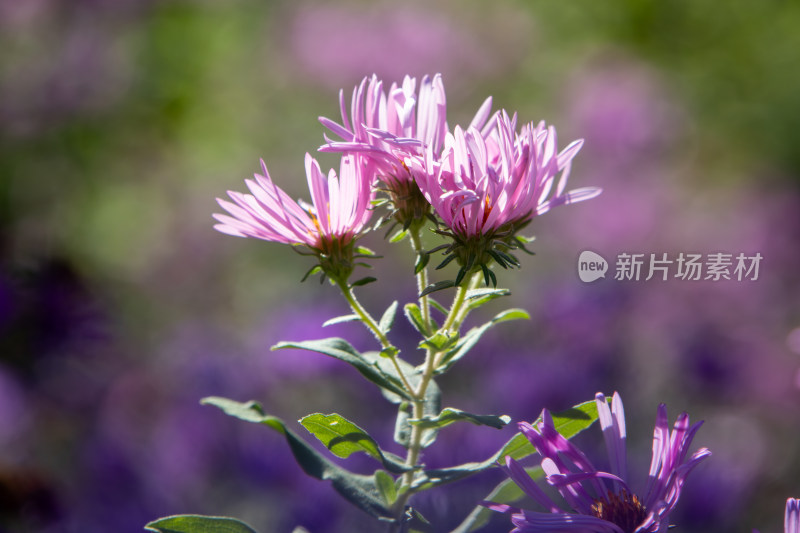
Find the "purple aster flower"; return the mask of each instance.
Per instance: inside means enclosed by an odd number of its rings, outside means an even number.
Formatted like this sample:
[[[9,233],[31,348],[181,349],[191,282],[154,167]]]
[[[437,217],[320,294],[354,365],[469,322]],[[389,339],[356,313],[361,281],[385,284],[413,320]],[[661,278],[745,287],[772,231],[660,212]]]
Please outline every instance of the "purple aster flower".
[[[255,174],[255,180],[245,180],[252,194],[244,194],[233,191],[227,192],[234,203],[219,199],[219,203],[231,216],[215,213],[214,217],[219,223],[214,226],[220,232],[239,237],[251,237],[295,245],[304,245],[320,258],[320,265],[326,273],[338,279],[346,279],[352,270],[353,243],[363,230],[371,215],[370,204],[372,196],[367,176],[369,163],[361,157],[354,155],[347,155],[342,158],[339,176],[331,169],[326,179],[315,159],[306,153],[305,164],[308,183],[314,205],[292,200],[286,193],[274,184],[262,160],[263,175]]]
[[[379,180],[383,182],[388,190],[398,221],[405,224],[422,219],[429,210],[430,205],[420,193],[415,181],[413,172],[405,162],[406,158],[423,155],[426,149],[438,156],[448,130],[446,119],[446,96],[441,74],[436,74],[432,78],[426,75],[422,78],[418,93],[415,78],[406,76],[400,86],[393,82],[387,94],[382,83],[375,74],[370,78],[365,78],[353,91],[349,119],[343,91],[339,91],[342,125],[322,116],[319,121],[342,141],[330,141],[319,149],[324,152],[360,152],[366,154],[373,162]],[[472,122],[479,127],[488,119],[492,100],[488,97]]]
[[[503,252],[519,247],[514,235],[535,216],[540,215],[559,205],[573,203],[593,198],[601,192],[599,188],[590,187],[565,191],[572,160],[582,146],[582,140],[575,140],[559,153],[555,128],[545,126],[545,122],[526,124],[516,133],[516,114],[512,119],[503,111],[495,114],[481,132],[475,124],[482,122],[483,112],[479,113],[472,125],[465,130],[459,127],[445,137],[443,154],[439,157],[429,146],[424,157],[407,159],[422,193],[448,228],[455,243],[445,253],[454,253],[462,267],[460,275],[479,265],[487,272],[485,265],[492,257],[502,266],[519,265],[515,259]]]
[[[800,533],[800,500],[792,498],[788,498],[786,504],[785,508],[784,529],[784,533]],[[753,530],[753,533],[759,533],[758,530]]]
[[[506,472],[525,493],[546,508],[548,513],[514,509],[506,505],[488,504],[491,509],[512,513],[513,533],[541,533],[557,531],[571,531],[585,533],[664,533],[669,528],[669,513],[674,509],[687,476],[711,452],[703,447],[686,460],[689,446],[702,421],[690,426],[688,414],[682,413],[677,419],[670,434],[666,408],[662,403],[658,408],[653,443],[653,454],[647,483],[643,492],[637,493],[629,486],[626,461],[626,432],[623,405],[619,395],[615,392],[610,409],[603,394],[597,393],[596,398],[600,422],[608,451],[610,471],[599,471],[581,451],[556,431],[550,413],[545,409],[536,427],[524,422],[519,424],[520,429],[542,456],[541,465],[548,483],[556,488],[571,510],[566,511],[537,486],[522,466],[510,457],[506,457]]]

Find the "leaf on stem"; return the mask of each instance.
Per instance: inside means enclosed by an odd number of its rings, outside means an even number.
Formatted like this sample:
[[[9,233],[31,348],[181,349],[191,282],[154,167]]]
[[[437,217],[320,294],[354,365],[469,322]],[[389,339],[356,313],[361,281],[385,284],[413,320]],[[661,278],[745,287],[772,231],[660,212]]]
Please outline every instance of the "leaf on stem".
[[[535,449],[523,434],[517,433],[497,452],[485,461],[469,463],[447,468],[426,470],[422,472],[414,487],[416,492],[462,479],[496,466],[506,455],[518,460],[535,453]],[[592,425],[598,418],[596,402],[592,400],[577,405],[567,410],[552,414],[555,429],[566,438],[571,438]],[[532,425],[536,425],[541,419],[537,419]]]
[[[484,288],[480,289],[474,289],[467,291],[466,297],[468,308],[471,311],[497,298],[511,294],[508,289],[501,289]]]
[[[421,349],[429,349],[435,352],[441,352],[451,347],[456,344],[459,338],[459,334],[455,333],[451,334],[446,331],[439,331],[420,342],[418,346]]]
[[[401,230],[394,234],[389,240],[390,243],[396,243],[401,241],[408,235],[408,231],[404,229],[401,229]]]
[[[442,359],[441,364],[437,367],[436,372],[441,373],[449,369],[453,364],[464,356],[479,340],[488,329],[496,324],[510,320],[523,319],[529,319],[530,317],[526,311],[521,309],[508,309],[496,315],[492,320],[477,327],[471,328]]]
[[[360,353],[343,338],[332,338],[309,341],[293,342],[281,342],[272,347],[273,350],[288,348],[297,348],[317,352],[344,361],[358,370],[365,378],[379,386],[383,389],[401,397],[411,399],[396,371],[388,360],[373,352]]]
[[[322,324],[322,327],[325,327],[341,323],[359,321],[362,319],[358,315],[354,314],[350,314],[348,315],[344,315],[330,319],[326,321]]]
[[[330,481],[336,491],[351,503],[374,517],[385,519],[392,519],[391,512],[384,504],[373,477],[352,473],[334,464],[286,427],[285,423],[277,417],[266,415],[258,402],[243,403],[224,398],[214,397],[207,397],[200,402],[205,405],[213,405],[229,415],[250,422],[263,424],[284,435],[295,459],[305,473],[318,479]]]
[[[397,500],[397,490],[394,479],[383,470],[377,470],[374,474],[375,482],[381,495],[382,496],[387,507],[390,507]]]
[[[340,415],[335,413],[327,415],[319,413],[314,413],[304,417],[298,421],[332,453],[338,457],[345,458],[356,452],[363,452],[379,461],[389,470],[395,473],[400,473],[410,470],[401,459],[380,449],[376,441],[362,429],[358,426]]]
[[[425,296],[434,292],[445,289],[455,286],[454,281],[450,280],[443,281],[437,282],[428,286],[420,293],[419,297]]]
[[[355,287],[363,286],[370,283],[377,281],[377,278],[369,276],[368,276],[355,281],[350,284],[350,288]]]
[[[506,479],[496,486],[483,501],[505,504],[511,504],[519,501],[525,497],[524,491],[510,479]],[[490,517],[496,512],[480,505],[475,507],[463,522],[455,529],[450,533],[469,533],[477,530],[488,522]],[[543,476],[543,470],[538,466],[524,468],[529,476],[535,480]]]
[[[384,313],[380,321],[379,326],[379,330],[385,335],[390,331],[394,323],[395,318],[398,305],[398,301],[394,301],[387,309]]]
[[[512,420],[508,415],[477,415],[453,408],[445,408],[436,417],[427,416],[420,419],[413,419],[409,420],[410,424],[419,426],[423,428],[442,428],[455,422],[464,421],[477,425],[482,425],[492,427],[500,430]]]
[[[415,275],[419,274],[428,264],[430,259],[430,253],[421,252],[417,257],[414,270]]]
[[[160,533],[257,533],[249,525],[233,518],[197,515],[175,515],[156,520],[145,525],[145,530]]]
[[[425,337],[429,336],[432,330],[431,325],[426,326],[420,309],[418,305],[413,303],[409,303],[404,306],[404,314],[411,325],[420,333]]]

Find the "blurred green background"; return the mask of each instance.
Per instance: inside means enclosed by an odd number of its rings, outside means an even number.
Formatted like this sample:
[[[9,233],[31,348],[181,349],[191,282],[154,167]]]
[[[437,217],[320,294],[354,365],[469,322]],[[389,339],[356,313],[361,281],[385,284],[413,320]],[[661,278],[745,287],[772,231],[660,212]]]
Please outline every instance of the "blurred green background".
[[[362,520],[323,487],[311,498],[289,463],[278,436],[245,430],[195,402],[208,393],[264,401],[269,411],[290,421],[312,411],[347,410],[392,438],[381,420],[392,408],[365,409],[376,396],[346,371],[308,355],[268,352],[274,342],[331,335],[319,325],[346,308],[330,286],[298,282],[309,262],[280,245],[227,237],[212,231],[215,198],[240,189],[263,157],[274,180],[294,197],[307,196],[302,157],[324,143],[318,115],[338,119],[338,95],[374,72],[388,82],[442,71],[447,91],[449,125],[465,124],[488,94],[495,107],[519,112],[521,122],[545,120],[558,128],[562,147],[577,137],[587,141],[572,170],[571,185],[604,187],[599,199],[555,211],[534,224],[536,256],[500,279],[513,290],[512,305],[532,310],[532,327],[511,325],[448,382],[453,400],[484,401],[493,410],[532,420],[543,407],[559,409],[613,388],[629,399],[630,439],[646,453],[657,403],[707,421],[696,441],[713,449],[717,466],[698,469],[695,492],[685,494],[680,531],[779,531],[785,497],[800,496],[798,273],[800,225],[800,2],[592,1],[274,2],[247,0],[0,0],[0,531],[140,531],[144,523],[161,515],[188,512],[241,515],[263,531],[287,531],[299,523],[313,532],[343,531]],[[764,257],[759,281],[734,283],[579,281],[573,267],[582,249],[593,249],[611,260],[619,252],[761,253]],[[393,298],[412,296],[411,256],[371,235],[367,244],[391,257],[375,266],[379,283],[364,289],[364,300],[377,315]],[[452,524],[498,481],[494,478],[468,492],[457,511],[440,502],[448,492],[425,504],[442,524]],[[504,388],[504,378],[529,371],[538,377]],[[369,345],[369,336],[347,327],[341,332]],[[322,156],[322,167],[339,166],[335,157]],[[500,519],[491,531],[511,528]],[[381,291],[402,286],[401,295]]]

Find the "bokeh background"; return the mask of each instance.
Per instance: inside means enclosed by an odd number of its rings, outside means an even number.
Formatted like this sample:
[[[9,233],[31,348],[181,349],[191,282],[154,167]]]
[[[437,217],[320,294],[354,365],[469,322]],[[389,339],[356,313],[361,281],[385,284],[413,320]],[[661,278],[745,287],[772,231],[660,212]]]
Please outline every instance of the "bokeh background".
[[[544,119],[557,126],[561,142],[586,138],[570,177],[573,186],[602,186],[600,198],[551,212],[533,224],[535,257],[524,257],[522,269],[499,276],[514,294],[503,303],[530,310],[532,322],[502,324],[441,382],[445,405],[531,421],[545,407],[557,410],[617,389],[626,401],[632,462],[644,480],[657,404],[666,401],[673,419],[681,409],[706,422],[695,441],[715,452],[691,477],[673,520],[682,532],[780,531],[785,498],[800,495],[800,285],[800,67],[800,3],[780,1],[594,1],[274,2],[250,0],[0,0],[0,532],[138,532],[151,519],[177,513],[235,515],[262,531],[288,532],[300,524],[313,533],[376,530],[359,511],[350,508],[325,484],[304,477],[277,433],[228,418],[197,400],[210,394],[261,401],[270,412],[291,422],[310,412],[341,412],[391,448],[392,408],[349,367],[315,353],[269,351],[275,342],[341,335],[363,350],[373,348],[370,336],[351,324],[322,329],[324,320],[347,312],[332,286],[298,282],[310,263],[284,246],[226,237],[211,230],[216,196],[238,189],[264,158],[277,182],[294,196],[306,196],[302,157],[323,143],[319,115],[338,118],[338,94],[374,72],[387,80],[443,72],[450,124],[466,123],[486,96],[494,95],[495,107],[518,111],[521,121]],[[585,248],[612,260],[619,253],[760,253],[763,257],[758,281],[579,281],[574,265]],[[388,246],[376,232],[365,241],[387,257],[375,262],[378,282],[360,291],[364,302],[377,315],[393,300],[413,297],[412,260],[404,245]],[[502,476],[491,472],[420,498],[419,508],[442,532],[454,527]],[[514,432],[453,425],[426,456],[430,465],[484,459]],[[602,440],[596,430],[578,437],[602,463]],[[508,521],[499,515],[483,531],[508,531]],[[395,338],[400,345],[410,332],[399,318]],[[366,472],[373,466],[354,457],[345,463]]]

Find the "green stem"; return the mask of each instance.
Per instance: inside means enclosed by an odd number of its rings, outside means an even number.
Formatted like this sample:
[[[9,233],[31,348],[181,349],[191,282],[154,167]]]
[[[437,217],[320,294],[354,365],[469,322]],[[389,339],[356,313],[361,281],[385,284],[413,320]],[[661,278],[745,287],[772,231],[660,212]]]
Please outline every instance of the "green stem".
[[[462,324],[471,310],[470,305],[463,305],[456,315],[452,323],[451,328],[458,332]],[[467,291],[477,288],[480,284],[482,276],[480,272],[474,272],[471,276],[467,285],[467,288],[465,292],[465,296]]]
[[[444,351],[436,351],[428,349],[426,353],[423,372],[419,384],[413,394],[414,399],[412,403],[412,418],[421,419],[424,415],[424,403],[426,394],[439,360]],[[440,330],[444,332],[453,332],[457,331],[469,311],[469,306],[465,305],[467,291],[474,287],[479,280],[477,273],[472,275],[468,284],[459,287],[444,324]],[[408,466],[416,466],[421,455],[423,430],[419,425],[412,425],[409,445],[405,463]],[[410,490],[403,493],[396,502],[396,510],[398,514],[402,512],[408,499],[412,494]],[[410,487],[413,481],[414,475],[413,470],[403,474],[402,487]]]
[[[421,225],[413,224],[409,232],[412,248],[419,258],[422,249],[421,242]],[[427,330],[430,326],[430,308],[428,295],[423,295],[419,300],[423,323]],[[422,293],[424,289],[428,286],[428,271],[426,266],[416,275],[418,291],[418,294]]]
[[[415,390],[407,379],[397,360],[396,350],[385,334],[381,330],[378,324],[360,303],[356,298],[350,285],[345,281],[334,280],[342,292],[345,298],[353,311],[358,315],[361,320],[375,336],[384,350],[388,350],[389,356],[402,382],[405,389],[412,394]]]

